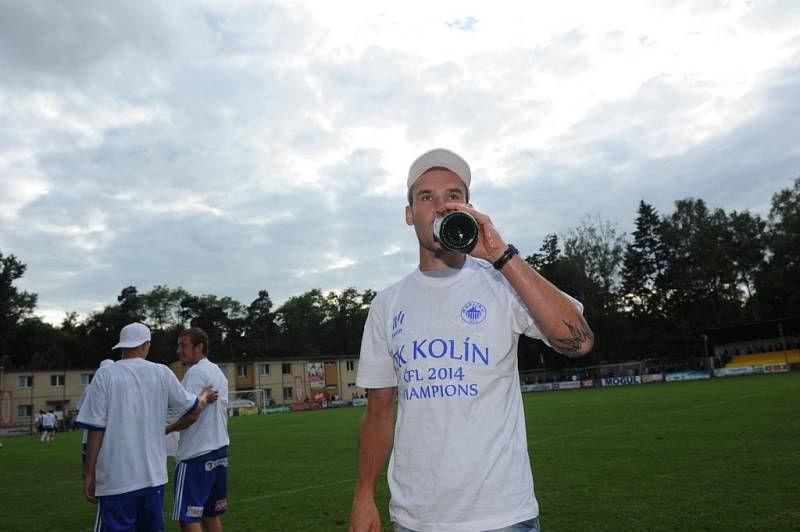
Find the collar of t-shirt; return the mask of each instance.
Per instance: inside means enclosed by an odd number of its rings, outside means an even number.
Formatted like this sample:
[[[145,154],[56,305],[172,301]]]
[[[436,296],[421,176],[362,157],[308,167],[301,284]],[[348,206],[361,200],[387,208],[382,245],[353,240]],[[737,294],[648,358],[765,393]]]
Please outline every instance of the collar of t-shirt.
[[[471,256],[466,256],[465,261],[455,268],[448,267],[440,269],[428,271],[423,271],[417,268],[415,272],[414,278],[423,285],[434,286],[441,286],[450,284],[463,276],[468,275],[473,268],[474,264],[474,260]]]
[[[192,367],[199,366],[202,364],[205,364],[210,362],[207,357],[204,356],[204,357],[199,360],[194,364],[191,365],[187,367],[187,370]]]

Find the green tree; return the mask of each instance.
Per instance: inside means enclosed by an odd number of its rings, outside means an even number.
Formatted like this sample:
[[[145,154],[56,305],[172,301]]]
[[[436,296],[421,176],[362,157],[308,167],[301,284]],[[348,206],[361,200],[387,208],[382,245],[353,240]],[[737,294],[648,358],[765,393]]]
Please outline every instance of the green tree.
[[[245,339],[246,351],[251,354],[261,357],[266,356],[277,333],[277,327],[275,323],[275,316],[272,311],[273,303],[267,290],[260,290],[256,299],[247,307],[246,316]]]
[[[20,290],[13,284],[24,275],[27,266],[12,255],[4,256],[0,252],[0,365],[6,356],[10,356],[10,351],[13,345],[19,321],[31,315],[36,306],[37,298],[36,294]]]
[[[723,246],[726,252],[737,277],[737,285],[741,287],[742,297],[753,313],[752,318],[758,320],[758,313],[755,308],[750,302],[754,294],[757,274],[763,268],[766,251],[766,245],[765,232],[766,222],[757,215],[753,215],[748,211],[740,212],[734,211],[730,213],[726,231],[723,236]]]
[[[565,259],[574,264],[592,293],[591,301],[595,306],[594,312],[598,314],[612,314],[616,312],[617,304],[617,294],[625,242],[624,235],[617,234],[616,226],[610,222],[587,216],[580,225],[570,231],[565,238],[564,255]]]
[[[622,304],[627,308],[634,318],[654,318],[663,316],[663,296],[657,292],[658,280],[663,274],[665,267],[665,256],[661,233],[661,221],[655,207],[640,200],[632,241],[628,243],[623,258],[622,275]]]
[[[181,312],[181,301],[189,296],[188,292],[180,287],[172,289],[164,285],[156,285],[148,292],[140,296],[141,307],[144,314],[146,315],[148,323],[154,328],[163,330],[179,328],[185,324]]]
[[[113,356],[111,348],[118,343],[120,330],[126,325],[132,322],[131,318],[123,313],[119,305],[108,305],[101,310],[90,314],[78,329],[77,334],[81,347],[78,360],[72,361],[84,367],[96,367],[100,361],[106,358],[118,358],[118,354]]]
[[[17,327],[14,344],[11,356],[14,365],[18,367],[24,367],[35,370],[48,369],[69,369],[73,364],[64,349],[66,343],[65,334],[62,330],[55,327],[37,317],[29,317],[20,321]]]
[[[181,316],[190,326],[203,328],[208,335],[210,344],[209,349],[214,351],[220,358],[233,359],[240,357],[243,352],[242,348],[246,317],[245,311],[241,303],[230,297],[219,297],[211,295],[194,296],[190,295],[181,300]]]
[[[124,288],[123,288],[120,294],[117,298],[121,312],[127,319],[128,323],[137,322],[141,322],[145,320],[142,297],[138,293],[136,286],[129,286]]]
[[[800,315],[800,263],[798,259],[800,247],[800,176],[794,180],[793,186],[780,191],[773,196],[767,225],[766,240],[768,247],[768,260],[757,277],[758,299],[768,318],[777,318]]]
[[[279,328],[280,335],[276,347],[276,353],[283,355],[313,355],[322,353],[322,328],[326,317],[326,301],[320,289],[313,289],[300,295],[291,298],[278,308],[275,315],[275,321]]]
[[[742,320],[743,313],[737,274],[731,261],[729,251],[724,247],[727,238],[729,219],[722,209],[709,210],[702,199],[686,199],[677,201],[675,211],[662,222],[662,238],[666,260],[665,272],[657,280],[657,287],[665,296],[666,321],[662,333],[673,335],[670,350],[683,356],[702,355],[702,348],[698,331],[705,328],[723,325]]]
[[[374,291],[368,290],[361,294],[352,286],[340,292],[330,292],[325,296],[324,303],[325,316],[323,326],[322,350],[329,354],[354,354],[359,352],[362,334],[370,304],[375,295]]]

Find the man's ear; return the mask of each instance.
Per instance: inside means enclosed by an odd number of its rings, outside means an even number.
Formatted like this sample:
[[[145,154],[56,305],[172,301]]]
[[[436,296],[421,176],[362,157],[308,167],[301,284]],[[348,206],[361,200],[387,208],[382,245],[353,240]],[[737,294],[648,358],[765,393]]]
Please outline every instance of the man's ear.
[[[408,226],[414,225],[413,211],[412,206],[409,205],[405,207],[405,216],[406,222]]]

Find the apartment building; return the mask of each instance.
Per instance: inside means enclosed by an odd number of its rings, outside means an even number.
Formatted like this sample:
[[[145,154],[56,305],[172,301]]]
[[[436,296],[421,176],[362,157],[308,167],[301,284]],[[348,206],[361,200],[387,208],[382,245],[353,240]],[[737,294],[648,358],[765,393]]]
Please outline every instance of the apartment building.
[[[348,402],[365,396],[365,390],[355,385],[359,357],[352,356],[274,359],[259,359],[218,362],[228,379],[230,396],[229,400],[251,401],[258,407],[273,405],[289,405],[309,402],[338,400]],[[76,413],[78,400],[90,382],[96,369],[73,369],[69,370],[8,370],[0,373],[0,434],[27,433],[35,430],[35,416],[41,410],[53,410],[62,428],[69,428]],[[182,378],[185,370],[180,361],[170,364],[178,379]]]

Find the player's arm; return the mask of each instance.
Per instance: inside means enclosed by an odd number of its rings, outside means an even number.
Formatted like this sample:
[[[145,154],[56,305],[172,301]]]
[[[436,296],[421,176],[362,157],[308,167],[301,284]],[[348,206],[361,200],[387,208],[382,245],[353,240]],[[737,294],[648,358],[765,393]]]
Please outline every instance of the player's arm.
[[[197,421],[207,405],[216,401],[218,397],[217,391],[213,389],[211,385],[206,385],[198,396],[198,401],[196,406],[174,422],[167,425],[165,431],[166,434],[176,431],[184,430]]]
[[[198,407],[166,426],[165,433],[168,434],[175,431],[181,431],[187,428],[196,422],[202,412],[198,403]]]
[[[379,476],[385,465],[391,451],[393,442],[394,401],[397,387],[369,389],[368,407],[360,426],[358,452],[358,473],[353,502],[349,532],[381,532],[380,515],[374,500],[374,492]]]
[[[580,357],[588,353],[593,346],[594,336],[582,314],[570,300],[558,289],[526,263],[520,256],[516,254],[500,271],[507,278],[527,307],[540,331],[546,336],[551,346],[560,353],[572,358]]]
[[[86,468],[84,478],[84,496],[90,502],[96,504],[98,500],[95,494],[95,475],[97,458],[102,444],[105,432],[102,430],[88,430],[87,447]]]
[[[594,342],[594,336],[583,316],[570,299],[551,283],[527,264],[519,255],[515,255],[502,267],[501,272],[508,280],[527,307],[537,326],[555,350],[569,357],[581,357],[590,351]],[[466,211],[473,215],[481,227],[478,245],[473,250],[472,255],[489,261],[493,263],[503,256],[508,247],[487,215],[477,212],[470,205],[447,203],[444,208]]]

